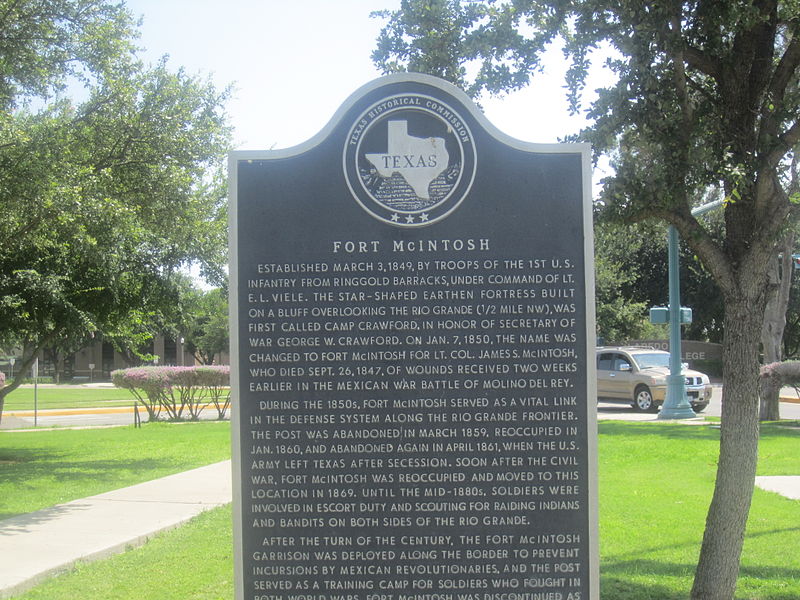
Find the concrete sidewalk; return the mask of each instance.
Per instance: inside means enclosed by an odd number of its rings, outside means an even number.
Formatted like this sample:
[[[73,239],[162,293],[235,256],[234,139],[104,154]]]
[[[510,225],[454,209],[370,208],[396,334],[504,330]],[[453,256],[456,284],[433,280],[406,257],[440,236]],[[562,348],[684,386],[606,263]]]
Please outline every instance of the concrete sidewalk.
[[[80,560],[93,560],[124,551],[129,547],[141,544],[158,532],[174,527],[209,509],[232,502],[231,461],[224,461],[215,464],[125,488],[74,501],[0,521],[0,598],[8,598],[40,583],[46,577],[68,569]]]
[[[756,486],[764,490],[774,492],[794,500],[800,500],[800,476],[756,476]]]

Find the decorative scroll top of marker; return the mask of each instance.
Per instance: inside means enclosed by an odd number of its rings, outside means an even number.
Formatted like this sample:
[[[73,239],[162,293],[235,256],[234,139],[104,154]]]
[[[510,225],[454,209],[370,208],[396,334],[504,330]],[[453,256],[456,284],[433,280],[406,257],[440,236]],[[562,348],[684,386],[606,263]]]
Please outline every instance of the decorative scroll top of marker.
[[[430,199],[429,186],[439,175],[447,169],[449,157],[444,138],[438,137],[420,138],[408,135],[408,121],[388,121],[388,147],[386,153],[368,153],[364,156],[376,169],[381,177],[389,178],[395,173],[400,174],[412,188],[419,198]]]

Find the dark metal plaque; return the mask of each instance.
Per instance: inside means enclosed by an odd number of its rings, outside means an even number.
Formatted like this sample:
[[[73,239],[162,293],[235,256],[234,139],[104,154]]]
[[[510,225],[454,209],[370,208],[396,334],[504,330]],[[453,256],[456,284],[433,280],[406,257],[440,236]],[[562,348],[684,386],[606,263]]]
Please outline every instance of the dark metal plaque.
[[[231,306],[237,599],[256,600],[576,600],[597,597],[596,433],[594,399],[592,247],[586,145],[535,145],[515,141],[496,131],[457,89],[431,77],[406,75],[381,79],[356,92],[319,136],[299,148],[274,152],[238,152],[231,154]]]

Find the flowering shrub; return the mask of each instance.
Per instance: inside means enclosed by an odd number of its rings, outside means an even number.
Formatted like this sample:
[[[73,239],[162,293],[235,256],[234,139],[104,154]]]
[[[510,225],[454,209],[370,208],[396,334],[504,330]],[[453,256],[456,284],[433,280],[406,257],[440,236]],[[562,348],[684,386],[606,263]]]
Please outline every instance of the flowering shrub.
[[[760,377],[763,379],[770,379],[774,380],[781,385],[790,386],[800,386],[800,361],[787,361],[783,362],[775,362],[762,366],[760,370]]]
[[[155,367],[165,370],[167,380],[162,401],[170,420],[181,420],[184,410],[188,411],[191,420],[197,420],[204,407],[196,401],[199,391],[196,385],[196,376],[193,367]]]
[[[197,379],[197,383],[206,394],[206,399],[211,401],[217,410],[218,420],[222,420],[230,405],[230,366],[203,366],[195,368]]]
[[[186,413],[191,420],[197,420],[210,401],[216,407],[219,419],[223,419],[230,402],[229,377],[229,367],[140,367],[113,371],[111,375],[115,386],[130,390],[147,411],[150,421],[157,420],[162,411],[166,412],[168,420],[181,420]]]
[[[121,370],[116,370],[111,373],[112,383],[117,387],[130,390],[136,398],[146,409],[150,421],[157,420],[162,410],[164,394],[164,390],[169,384],[167,376],[161,367],[138,367]]]
[[[0,388],[4,386],[6,377],[5,375],[1,370],[0,372]]]

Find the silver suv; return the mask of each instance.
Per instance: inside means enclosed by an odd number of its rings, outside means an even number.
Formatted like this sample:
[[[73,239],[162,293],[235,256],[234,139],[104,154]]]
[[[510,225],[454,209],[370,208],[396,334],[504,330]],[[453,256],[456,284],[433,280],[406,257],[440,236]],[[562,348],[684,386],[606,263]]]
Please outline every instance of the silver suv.
[[[639,411],[648,412],[656,412],[665,400],[669,371],[669,353],[651,348],[629,347],[597,347],[597,378],[598,398],[607,401],[622,401],[630,404]],[[695,412],[701,412],[707,407],[711,397],[712,389],[708,376],[702,373],[684,368],[681,373],[686,377],[686,390],[691,406]]]

